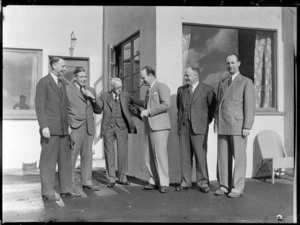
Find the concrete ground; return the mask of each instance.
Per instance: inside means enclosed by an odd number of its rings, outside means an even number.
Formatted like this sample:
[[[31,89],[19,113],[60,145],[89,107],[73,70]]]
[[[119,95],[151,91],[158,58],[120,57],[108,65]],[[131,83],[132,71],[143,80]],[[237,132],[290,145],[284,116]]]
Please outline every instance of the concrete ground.
[[[20,170],[4,171],[3,176],[3,201],[2,222],[9,222],[187,222],[264,223],[292,223],[297,221],[294,211],[294,203],[295,199],[293,191],[293,175],[285,175],[275,180],[275,184],[271,184],[270,178],[262,179],[247,179],[244,195],[236,199],[232,199],[225,196],[215,196],[213,192],[219,187],[216,181],[211,181],[209,194],[203,194],[194,184],[193,189],[177,193],[174,188],[179,184],[171,184],[168,193],[163,194],[156,190],[143,190],[144,182],[132,177],[127,178],[133,183],[129,186],[116,185],[112,190],[106,187],[105,169],[98,169],[93,172],[93,183],[99,186],[100,190],[96,192],[77,190],[82,192],[83,197],[77,198],[62,198],[58,202],[50,204],[42,200],[40,182],[39,171],[24,172]],[[80,184],[79,173],[76,182]],[[278,215],[282,216],[283,220],[277,219]],[[59,190],[57,185],[57,197]]]

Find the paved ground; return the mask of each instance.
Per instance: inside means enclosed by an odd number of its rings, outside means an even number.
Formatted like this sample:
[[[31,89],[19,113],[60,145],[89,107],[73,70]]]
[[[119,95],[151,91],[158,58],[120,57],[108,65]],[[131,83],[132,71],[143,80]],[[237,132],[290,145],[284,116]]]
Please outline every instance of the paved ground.
[[[218,187],[216,181],[212,181],[210,186],[211,192],[207,194],[201,193],[195,185],[192,190],[181,192],[174,191],[177,184],[172,184],[168,193],[162,194],[157,190],[143,190],[144,182],[131,177],[128,179],[133,183],[129,186],[116,185],[112,190],[106,187],[105,171],[99,169],[93,172],[93,182],[100,187],[100,191],[94,192],[86,191],[82,193],[85,197],[77,198],[64,198],[57,202],[52,204],[47,203],[42,200],[40,192],[40,180],[38,171],[33,171],[29,173],[25,173],[22,171],[16,171],[4,172],[3,177],[3,211],[2,222],[84,222],[190,222],[261,223],[289,223],[296,222],[293,216],[293,203],[294,199],[293,192],[293,176],[287,174],[281,178],[277,178],[275,184],[271,184],[270,179],[263,180],[247,179],[245,192],[243,196],[236,199],[232,199],[225,196],[219,197],[212,194]],[[276,220],[279,214],[283,216],[283,220]]]

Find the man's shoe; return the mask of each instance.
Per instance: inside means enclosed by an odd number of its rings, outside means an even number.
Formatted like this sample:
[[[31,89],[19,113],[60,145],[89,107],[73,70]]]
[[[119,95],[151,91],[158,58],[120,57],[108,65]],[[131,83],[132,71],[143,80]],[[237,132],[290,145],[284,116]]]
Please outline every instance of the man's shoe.
[[[241,196],[241,194],[237,192],[230,192],[227,196],[231,198],[236,198]]]
[[[46,201],[53,202],[61,200],[59,198],[54,196],[50,196],[42,195],[42,199]]]
[[[97,186],[89,185],[82,185],[83,190],[98,191],[99,191],[99,188]]]
[[[200,191],[204,193],[208,193],[209,191],[209,187],[200,187]]]
[[[216,191],[215,194],[215,195],[220,196],[227,194],[224,190],[220,189]]]
[[[167,193],[168,189],[168,187],[166,186],[161,186],[160,188],[160,192],[163,193]]]
[[[156,188],[156,186],[152,184],[148,184],[144,186],[144,189],[148,190],[152,190]]]
[[[113,188],[115,185],[115,183],[108,183],[107,186],[109,188]]]
[[[190,187],[179,186],[175,188],[175,191],[179,191],[186,190],[190,189],[192,187]]]
[[[117,181],[118,184],[125,185],[130,185],[130,182],[129,181],[121,182],[122,181]]]
[[[81,194],[73,192],[69,192],[67,193],[61,193],[59,194],[63,197],[81,197]]]

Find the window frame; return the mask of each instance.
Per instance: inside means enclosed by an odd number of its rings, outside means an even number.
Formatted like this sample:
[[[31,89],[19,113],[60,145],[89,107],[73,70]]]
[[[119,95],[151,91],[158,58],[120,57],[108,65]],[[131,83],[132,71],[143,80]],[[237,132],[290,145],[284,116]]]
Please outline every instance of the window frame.
[[[34,86],[35,89],[37,84],[37,83],[43,76],[42,77],[43,69],[43,49],[20,48],[4,47],[3,47],[3,52],[10,52],[29,53],[36,53],[37,55],[38,60],[37,65],[37,73],[36,82]],[[35,109],[23,110],[12,110],[14,109],[8,110],[4,110],[3,108],[3,120],[36,120],[37,118],[36,114]]]
[[[140,94],[139,88],[135,87],[135,81],[134,77],[138,74],[139,74],[140,68],[138,72],[134,72],[135,66],[134,62],[134,58],[138,56],[139,56],[140,59],[141,54],[140,47],[141,45],[139,44],[139,54],[134,54],[134,41],[138,39],[139,37],[139,41],[140,43],[141,37],[139,32],[136,32],[136,33],[132,35],[128,38],[121,42],[113,48],[116,49],[120,49],[119,56],[117,52],[116,51],[115,58],[116,66],[117,67],[118,67],[117,71],[115,71],[115,77],[117,77],[121,79],[123,84],[122,88],[123,92],[125,89],[125,85],[124,78],[126,77],[130,77],[130,81],[131,87],[130,93],[127,89],[127,92],[133,95],[138,92],[138,97],[137,95],[135,96],[139,98]],[[131,74],[124,77],[124,62],[130,62],[131,70]],[[124,60],[124,47],[129,43],[131,44],[130,49],[130,58]],[[118,56],[122,60],[117,59]]]
[[[210,25],[211,24],[192,23],[189,23],[183,22],[181,28],[182,28],[181,33],[183,32],[183,26],[199,26],[203,27],[232,29],[243,30],[265,31],[274,32],[274,44],[272,47],[272,51],[274,54],[272,59],[274,60],[274,68],[273,66],[274,72],[274,77],[273,75],[274,83],[274,94],[276,95],[274,98],[274,107],[270,108],[255,108],[255,115],[283,115],[284,113],[278,110],[278,97],[279,99],[278,90],[278,30],[276,29],[265,28],[249,27],[245,27],[225,25],[218,25],[214,24]]]

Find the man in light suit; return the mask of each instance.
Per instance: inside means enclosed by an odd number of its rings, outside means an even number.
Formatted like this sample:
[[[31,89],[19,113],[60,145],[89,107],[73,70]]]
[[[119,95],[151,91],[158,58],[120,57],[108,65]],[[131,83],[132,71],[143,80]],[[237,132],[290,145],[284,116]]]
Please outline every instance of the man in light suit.
[[[134,123],[131,117],[129,110],[128,102],[130,95],[127,93],[122,91],[122,81],[118,78],[112,78],[111,83],[112,91],[103,93],[100,97],[100,113],[104,112],[103,113],[101,128],[101,136],[104,140],[104,149],[106,164],[106,171],[108,182],[108,187],[110,188],[114,187],[116,182],[123,185],[128,185],[131,183],[127,180],[128,164],[128,133],[136,133],[137,131]],[[118,180],[116,180],[115,153],[114,144],[115,140],[117,141],[118,173]]]
[[[81,183],[84,190],[98,191],[99,190],[97,186],[93,186],[92,181],[92,145],[95,132],[95,127],[93,113],[99,114],[101,109],[100,108],[96,101],[96,94],[95,89],[88,86],[87,83],[87,75],[83,67],[77,67],[74,72],[74,79],[70,84],[66,86],[66,92],[68,100],[68,105],[70,124],[72,130],[71,134],[71,138],[74,143],[72,154],[72,172],[73,188],[75,188],[75,171],[76,161],[80,152],[81,166]]]
[[[254,114],[255,108],[254,99],[254,89],[252,80],[240,74],[239,71],[240,62],[238,57],[235,53],[227,56],[226,61],[227,70],[229,71],[229,77],[220,82],[218,89],[217,96],[218,105],[215,118],[215,130],[218,135],[218,148],[217,171],[217,175],[220,186],[220,189],[215,192],[216,195],[221,195],[228,194],[228,197],[236,198],[243,194],[245,184],[246,168],[247,159],[246,154],[247,138],[250,133],[254,120]],[[232,175],[232,168],[233,156],[235,160],[235,166],[233,176]]]
[[[69,146],[69,138],[70,128],[68,122],[68,112],[65,85],[61,76],[63,75],[66,70],[65,61],[58,57],[52,57],[50,60],[51,72],[46,76],[40,79],[36,86],[35,105],[37,117],[40,129],[41,139],[40,141],[42,148],[39,165],[42,191],[42,199],[49,201],[57,201],[60,199],[55,196],[54,188],[55,184],[56,163],[58,163],[58,174],[61,196],[70,197],[79,197],[77,193],[72,192],[72,173],[71,152]]]
[[[165,193],[167,192],[169,184],[169,176],[168,159],[167,144],[170,127],[170,120],[168,112],[170,108],[170,88],[165,84],[157,81],[155,73],[155,70],[148,66],[146,66],[140,71],[140,76],[143,83],[150,88],[147,92],[146,99],[142,100],[131,97],[132,103],[144,108],[140,115],[144,119],[146,134],[148,138],[149,147],[149,151],[147,151],[145,157],[146,165],[150,174],[149,184],[144,187],[145,189],[150,190],[154,189],[159,186],[160,192]]]
[[[174,190],[179,191],[186,189],[191,188],[192,184],[192,164],[193,154],[195,155],[196,165],[196,172],[197,184],[202,192],[207,193],[209,192],[209,179],[207,167],[207,145],[208,127],[214,116],[216,103],[216,99],[213,88],[206,84],[199,82],[199,69],[196,67],[188,67],[185,72],[185,80],[187,84],[178,88],[177,95],[178,121],[178,132],[180,140],[181,172],[181,185]]]

